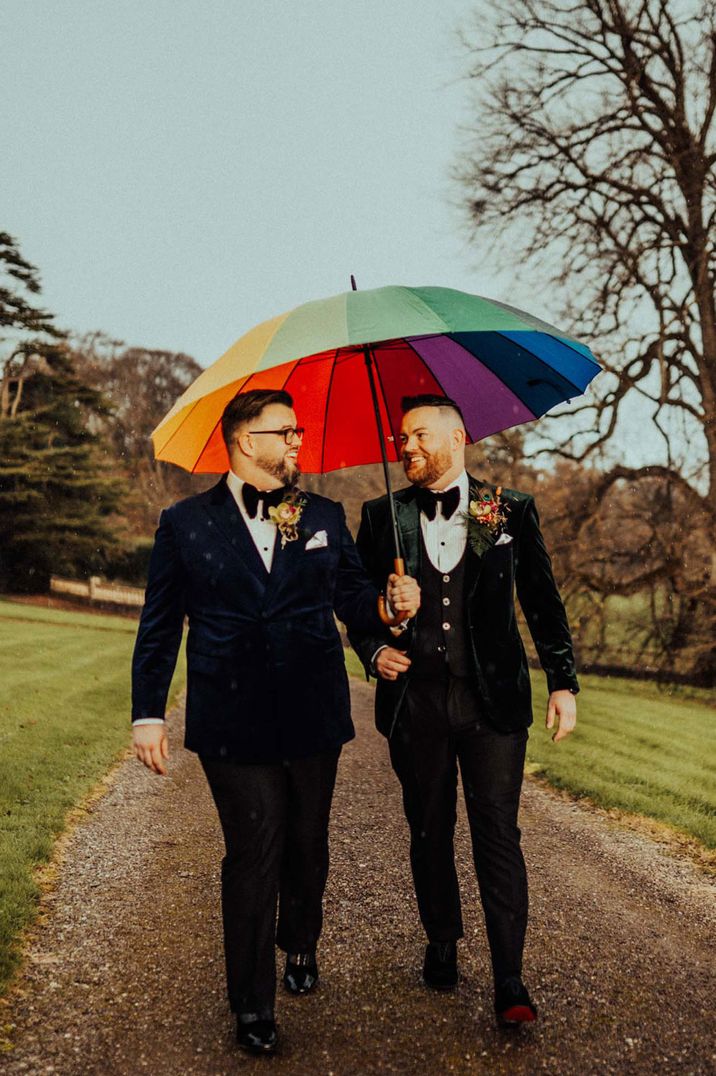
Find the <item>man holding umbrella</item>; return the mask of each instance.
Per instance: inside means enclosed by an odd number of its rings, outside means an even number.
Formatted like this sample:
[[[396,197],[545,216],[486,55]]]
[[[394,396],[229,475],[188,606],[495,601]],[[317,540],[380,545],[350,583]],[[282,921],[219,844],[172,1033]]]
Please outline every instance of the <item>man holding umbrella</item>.
[[[133,713],[135,754],[155,773],[165,774],[168,751],[163,719],[168,691],[181,641],[184,616],[188,615],[186,747],[198,753],[216,804],[227,848],[222,867],[222,905],[229,1002],[237,1016],[238,1044],[252,1053],[273,1053],[277,1040],[274,1018],[275,942],[287,953],[284,983],[291,994],[307,993],[317,982],[316,948],[322,925],[322,900],[328,869],[328,819],[341,746],[354,736],[343,652],[333,613],[358,633],[369,635],[380,630],[376,591],[362,569],[340,504],[296,488],[303,430],[298,426],[291,396],[286,391],[260,389],[237,394],[222,411],[221,428],[230,469],[212,489],[178,503],[162,513],[150,564],[146,596],[133,659]],[[388,595],[395,608],[415,614],[420,598],[414,579],[394,580]]]
[[[379,587],[391,570],[395,521],[407,573],[417,578],[422,592],[420,612],[401,635],[351,630],[350,639],[369,673],[377,676],[376,727],[389,738],[390,759],[402,786],[404,807],[411,833],[410,858],[419,911],[427,937],[423,974],[426,985],[439,990],[452,989],[458,982],[457,943],[463,932],[453,848],[458,763],[461,773],[494,975],[496,1013],[501,1024],[514,1025],[534,1020],[537,1012],[522,981],[522,956],[527,920],[527,882],[517,819],[528,726],[532,723],[529,674],[516,622],[513,592],[515,587],[549,685],[547,728],[556,727],[553,740],[562,740],[575,728],[577,681],[569,629],[531,495],[495,488],[468,475],[465,469],[465,426],[459,406],[444,396],[423,395],[404,399],[400,443],[404,469],[411,486],[394,494],[394,523],[387,496],[364,504],[357,545],[368,573]]]

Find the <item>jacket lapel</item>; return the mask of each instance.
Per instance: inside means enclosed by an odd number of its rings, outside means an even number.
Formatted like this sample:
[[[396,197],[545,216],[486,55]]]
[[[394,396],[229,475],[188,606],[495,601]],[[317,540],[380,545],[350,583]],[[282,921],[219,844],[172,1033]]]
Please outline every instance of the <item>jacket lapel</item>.
[[[306,502],[298,523],[298,539],[287,542],[282,548],[280,531],[277,535],[271,572],[268,581],[264,605],[269,606],[287,580],[301,579],[303,557],[316,554],[306,553],[306,544],[310,538],[320,530],[326,530],[329,543],[335,541],[337,536],[330,527],[332,516],[320,507],[320,502],[313,499],[308,491],[300,490]]]
[[[421,555],[420,526],[420,513],[416,502],[414,488],[413,487],[395,496],[395,508],[406,574],[414,578],[419,578]]]
[[[219,483],[210,491],[210,495],[205,504],[211,523],[229,546],[244,568],[266,585],[269,579],[269,575],[255,545],[226,481],[226,476],[223,476]]]
[[[300,572],[299,560],[305,550],[306,541],[312,532],[308,531],[304,522],[304,516],[308,508],[307,504],[298,526],[299,537],[293,541],[288,541],[282,548],[282,537],[277,527],[276,543],[274,549],[271,573],[267,577],[267,585],[265,597],[265,605],[269,605],[277,592],[287,578],[299,576]]]
[[[480,556],[474,552],[468,537],[466,550],[465,573],[465,585],[467,597],[471,597],[477,587],[484,563],[484,555]],[[468,474],[469,482],[469,501],[476,499],[479,489],[489,484]]]

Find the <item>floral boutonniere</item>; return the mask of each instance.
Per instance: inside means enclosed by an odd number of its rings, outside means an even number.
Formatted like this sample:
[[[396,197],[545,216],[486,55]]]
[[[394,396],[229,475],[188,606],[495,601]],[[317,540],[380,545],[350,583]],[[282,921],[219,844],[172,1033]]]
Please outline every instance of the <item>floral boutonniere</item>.
[[[478,489],[476,498],[470,500],[467,516],[468,538],[472,549],[478,556],[482,556],[487,550],[493,546],[506,522],[509,509],[501,500],[502,486],[497,486],[494,492],[486,486]]]
[[[285,547],[286,543],[297,540],[299,536],[299,531],[298,527],[307,499],[301,491],[293,489],[288,491],[279,505],[275,507],[271,506],[268,510],[269,517],[276,525],[281,535],[281,549]]]

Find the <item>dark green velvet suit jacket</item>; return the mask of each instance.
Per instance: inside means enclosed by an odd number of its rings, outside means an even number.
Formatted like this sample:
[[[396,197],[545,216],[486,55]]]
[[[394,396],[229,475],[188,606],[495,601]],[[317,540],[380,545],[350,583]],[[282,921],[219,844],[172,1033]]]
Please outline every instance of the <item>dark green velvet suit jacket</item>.
[[[480,557],[467,545],[465,579],[465,614],[476,684],[482,707],[490,723],[502,731],[522,729],[532,723],[531,688],[525,651],[516,621],[515,592],[530,630],[550,691],[561,689],[579,691],[571,637],[566,612],[553,576],[551,561],[544,542],[533,496],[516,491],[502,490],[502,503],[509,507],[504,531],[512,539],[493,546]],[[377,587],[383,588],[393,565],[392,533],[387,495],[365,503],[356,544],[367,572]],[[421,570],[420,516],[413,485],[395,493],[396,512],[406,573],[420,580]],[[376,725],[384,735],[391,735],[410,676],[416,673],[415,666],[395,681],[378,680],[376,699]],[[387,628],[381,633],[348,635],[369,676],[371,658],[383,642],[409,652],[420,612],[407,631],[396,639]],[[478,488],[494,490],[494,486],[470,476],[471,499]]]

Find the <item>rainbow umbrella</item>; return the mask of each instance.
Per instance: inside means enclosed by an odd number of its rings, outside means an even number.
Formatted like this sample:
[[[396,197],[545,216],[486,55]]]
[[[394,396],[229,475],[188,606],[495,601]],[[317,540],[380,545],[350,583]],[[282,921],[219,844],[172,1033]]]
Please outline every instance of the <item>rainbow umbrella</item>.
[[[299,462],[304,473],[319,473],[382,461],[391,508],[397,572],[402,574],[397,527],[387,464],[400,458],[401,397],[429,393],[452,397],[462,409],[471,442],[537,418],[555,406],[583,393],[600,368],[589,348],[544,322],[507,304],[446,288],[390,286],[358,292],[352,277],[353,291],[303,305],[252,328],[194,381],[152,434],[156,457],[196,473],[227,471],[229,462],[219,423],[225,405],[238,393],[260,388],[283,388],[292,394],[298,423],[306,429]]]
[[[384,431],[387,460],[399,460],[400,400],[404,396],[430,392],[451,397],[461,406],[470,440],[476,442],[492,434],[535,419],[557,405],[582,394],[601,368],[589,348],[543,321],[503,303],[447,288],[390,286],[369,290],[347,292],[327,299],[309,302],[256,326],[238,340],[185,391],[151,435],[156,457],[195,473],[223,473],[230,465],[221,434],[220,419],[225,406],[235,394],[259,388],[284,388],[292,394],[299,423],[306,428],[300,461],[304,473],[319,473],[381,461]],[[380,423],[366,421],[373,413],[375,391]]]

